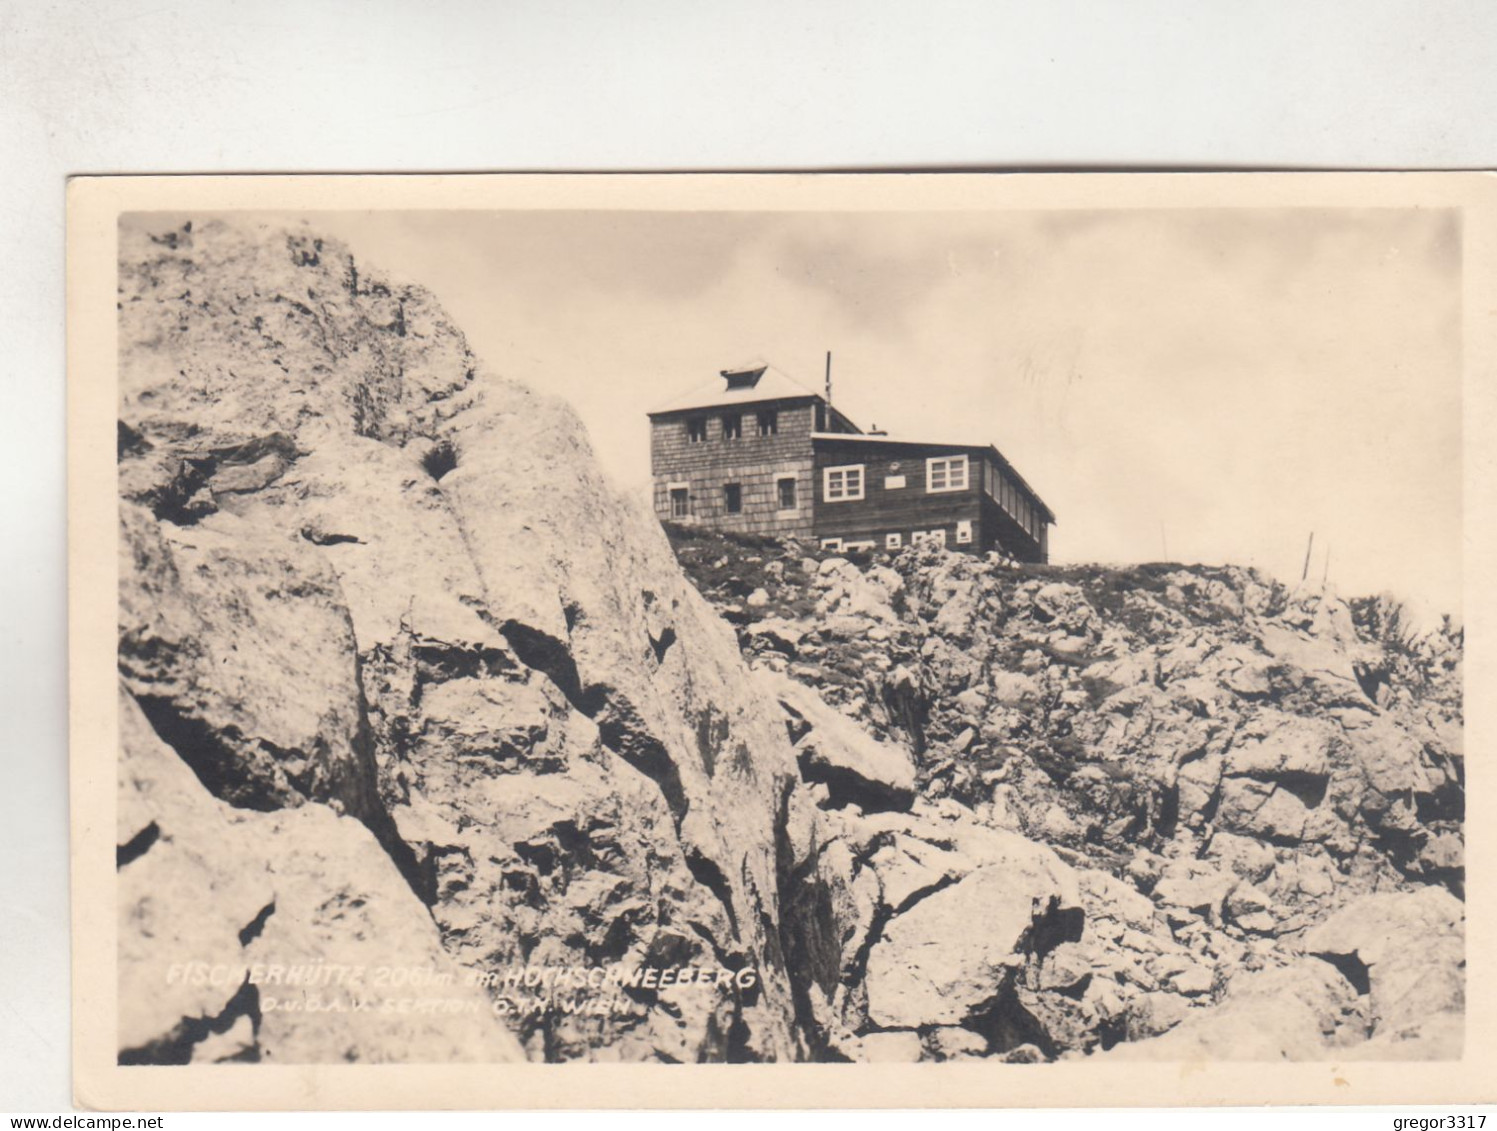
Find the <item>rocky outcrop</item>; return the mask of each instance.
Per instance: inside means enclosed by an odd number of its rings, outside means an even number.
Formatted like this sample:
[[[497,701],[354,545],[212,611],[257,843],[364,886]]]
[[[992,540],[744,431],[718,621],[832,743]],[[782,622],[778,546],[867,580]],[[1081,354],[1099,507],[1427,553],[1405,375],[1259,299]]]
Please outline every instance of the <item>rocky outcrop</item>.
[[[797,547],[681,529],[672,532],[681,563],[738,629],[741,648],[754,666],[802,686],[875,739],[904,746],[916,758],[916,810],[939,802],[959,821],[1011,832],[1048,847],[1080,878],[1077,934],[1010,980],[1008,1016],[1028,1019],[977,1055],[1013,1055],[1018,1032],[1042,1058],[1127,1047],[1129,1056],[1313,1057],[1363,1043],[1402,1057],[1457,1055],[1463,976],[1461,830],[1464,806],[1460,695],[1461,631],[1449,623],[1423,635],[1409,632],[1389,600],[1346,602],[1319,588],[1286,589],[1246,570],[1150,566],[1130,570],[1030,567],[925,548],[858,559],[806,556]],[[1429,942],[1397,949],[1411,964],[1373,998],[1344,924],[1408,914]],[[937,974],[940,964],[904,963],[903,990],[915,1001],[927,976],[943,977],[941,999],[960,1003],[959,977]],[[901,916],[886,914],[879,936],[902,937]],[[917,1025],[943,1027],[952,1017],[933,1011]],[[941,1057],[942,1042],[924,1041],[922,1056]]]
[[[491,980],[490,996],[534,1057],[616,1056],[676,1060],[796,1057],[806,1041],[779,946],[779,902],[798,770],[776,708],[750,692],[731,632],[681,577],[656,523],[614,496],[594,466],[580,425],[565,407],[483,373],[425,293],[383,281],[341,248],[304,233],[248,232],[215,224],[170,232],[126,232],[121,250],[121,676],[132,700],[206,791],[238,812],[332,811],[353,818],[405,879],[404,914],[419,914],[462,968]],[[688,994],[618,986],[603,1014],[580,1014],[597,993],[562,994],[503,983],[506,970],[603,964],[746,973]],[[325,1045],[300,1044],[303,1059],[341,1057],[339,1020],[331,1019]],[[205,843],[228,869],[238,848]]]

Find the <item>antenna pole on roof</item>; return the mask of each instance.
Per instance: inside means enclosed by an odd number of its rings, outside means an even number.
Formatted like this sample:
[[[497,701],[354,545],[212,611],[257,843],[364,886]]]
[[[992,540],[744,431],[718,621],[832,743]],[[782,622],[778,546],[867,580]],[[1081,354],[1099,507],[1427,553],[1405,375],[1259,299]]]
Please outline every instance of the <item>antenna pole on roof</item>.
[[[832,403],[832,389],[831,368],[832,356],[831,351],[827,351],[826,355],[825,370],[825,399],[828,405]]]

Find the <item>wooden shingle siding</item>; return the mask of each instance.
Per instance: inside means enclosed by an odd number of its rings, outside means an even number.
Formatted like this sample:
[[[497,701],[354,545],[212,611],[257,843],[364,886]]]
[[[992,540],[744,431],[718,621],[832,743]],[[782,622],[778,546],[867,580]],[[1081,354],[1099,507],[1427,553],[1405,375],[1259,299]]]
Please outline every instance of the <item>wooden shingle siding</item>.
[[[809,536],[812,528],[811,475],[810,459],[721,468],[712,472],[656,479],[654,491],[654,510],[662,520],[681,522],[671,516],[669,485],[684,482],[690,490],[691,521],[710,525],[714,528],[733,532],[798,537]],[[779,510],[778,479],[792,476],[796,481],[796,509],[790,513]],[[741,512],[727,512],[724,487],[729,484],[739,484],[741,492]]]
[[[713,473],[736,466],[809,458],[812,423],[811,402],[792,402],[753,404],[727,410],[719,409],[680,413],[653,419],[651,430],[651,466],[653,475],[684,479],[699,473]],[[770,436],[759,436],[757,428],[757,411],[772,408],[777,414],[777,434]],[[742,437],[734,440],[723,439],[723,415],[741,414],[743,418]],[[687,422],[692,417],[706,417],[706,439],[699,442],[688,441]]]
[[[679,413],[653,420],[651,442],[655,513],[664,520],[672,520],[668,484],[685,482],[691,491],[691,520],[732,532],[809,538],[812,522],[811,432],[813,419],[810,400],[748,404],[739,409]],[[796,508],[788,513],[779,509],[778,479],[793,476],[796,482]],[[723,437],[722,417],[742,412],[742,437],[730,440]],[[741,487],[741,512],[732,514],[726,511],[724,488],[731,483]],[[688,440],[687,420],[706,416],[707,438],[699,443]],[[759,411],[776,412],[776,434],[759,436],[757,421]]]

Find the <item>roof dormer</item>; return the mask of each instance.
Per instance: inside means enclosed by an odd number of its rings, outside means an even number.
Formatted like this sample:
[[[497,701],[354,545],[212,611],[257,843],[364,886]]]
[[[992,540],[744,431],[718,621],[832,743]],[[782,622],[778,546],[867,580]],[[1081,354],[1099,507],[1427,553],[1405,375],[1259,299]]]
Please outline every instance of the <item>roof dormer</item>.
[[[720,371],[720,376],[726,381],[726,391],[755,389],[767,369],[767,365],[759,365],[758,367],[734,369]]]

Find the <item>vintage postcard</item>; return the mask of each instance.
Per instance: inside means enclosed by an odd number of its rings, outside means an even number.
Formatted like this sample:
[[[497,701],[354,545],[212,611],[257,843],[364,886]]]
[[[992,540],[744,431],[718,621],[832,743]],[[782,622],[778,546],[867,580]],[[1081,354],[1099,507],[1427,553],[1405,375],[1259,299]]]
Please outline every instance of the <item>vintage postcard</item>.
[[[1492,780],[1464,754],[1489,747],[1495,194],[1487,175],[1299,175],[877,175],[78,178],[69,188],[69,293],[76,1099],[95,1108],[1125,1105],[1493,1101]]]

